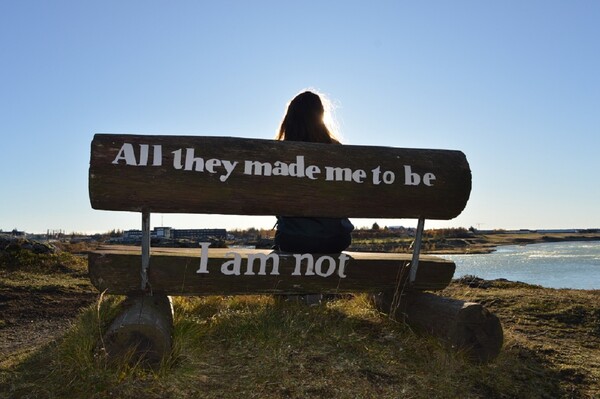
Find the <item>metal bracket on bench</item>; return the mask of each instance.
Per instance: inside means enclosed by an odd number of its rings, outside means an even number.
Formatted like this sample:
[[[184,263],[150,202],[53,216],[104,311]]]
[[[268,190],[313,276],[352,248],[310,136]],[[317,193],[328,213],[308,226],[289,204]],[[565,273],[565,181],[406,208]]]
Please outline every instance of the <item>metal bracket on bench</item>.
[[[148,276],[147,274],[149,266],[150,256],[150,247],[151,243],[150,232],[150,213],[143,210],[142,215],[142,237],[141,246],[142,256],[141,279],[141,288],[144,292],[147,288],[148,284]]]
[[[416,279],[419,261],[420,252],[425,219],[423,218],[419,218],[418,223],[416,235],[414,243],[413,253],[409,277],[409,283],[413,284]]]

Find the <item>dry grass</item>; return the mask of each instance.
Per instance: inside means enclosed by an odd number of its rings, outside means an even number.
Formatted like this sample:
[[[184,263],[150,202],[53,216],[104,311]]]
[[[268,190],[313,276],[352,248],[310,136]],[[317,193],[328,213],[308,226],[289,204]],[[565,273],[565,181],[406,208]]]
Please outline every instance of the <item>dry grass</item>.
[[[481,284],[453,284],[440,294],[484,304],[500,318],[513,343],[515,349],[525,353],[528,358],[538,359],[552,372],[551,376],[553,380],[558,381],[564,392],[573,397],[600,397],[600,290],[588,291],[584,290],[550,289],[518,283],[503,281],[494,281]],[[505,346],[505,351],[513,349],[510,343]]]
[[[496,361],[487,365],[471,365],[462,356],[434,339],[417,336],[406,327],[390,320],[373,309],[364,296],[331,302],[314,307],[275,301],[269,296],[182,298],[175,299],[174,351],[157,372],[124,363],[109,363],[96,348],[103,330],[118,309],[119,298],[107,298],[83,311],[77,322],[58,345],[49,346],[3,367],[0,377],[0,390],[7,397],[64,398],[169,398],[239,398],[320,398],[324,397],[347,398],[502,398],[583,397],[598,394],[597,370],[588,363],[598,358],[598,346],[591,347],[586,356],[572,352],[576,347],[565,332],[557,342],[534,339],[529,335],[538,318],[532,311],[541,290],[527,287],[486,295],[490,291],[457,286],[449,290],[452,295],[474,297],[473,292],[486,291],[481,299],[491,303],[496,297],[498,308],[506,306],[520,313],[505,309],[502,314],[506,329],[505,349]],[[527,306],[514,298],[528,296],[532,299]],[[509,318],[531,319],[526,331],[526,324]]]
[[[311,307],[296,303],[277,301],[268,296],[175,298],[174,350],[158,370],[149,370],[126,361],[109,362],[100,350],[102,334],[119,310],[120,297],[102,297],[95,303],[82,309],[68,331],[44,346],[32,346],[28,350],[0,359],[0,398],[305,398],[590,398],[600,396],[600,291],[554,290],[517,283],[473,281],[473,284],[453,283],[442,295],[480,302],[499,316],[505,329],[505,346],[498,360],[486,365],[471,364],[459,353],[430,337],[418,336],[406,326],[390,320],[375,310],[365,296],[337,300]],[[14,294],[14,298],[39,298],[41,293],[54,289],[58,308],[67,299],[90,290],[79,259],[74,256],[61,263],[55,258],[17,270],[0,267],[0,294]],[[3,332],[6,323],[2,320],[0,328]]]

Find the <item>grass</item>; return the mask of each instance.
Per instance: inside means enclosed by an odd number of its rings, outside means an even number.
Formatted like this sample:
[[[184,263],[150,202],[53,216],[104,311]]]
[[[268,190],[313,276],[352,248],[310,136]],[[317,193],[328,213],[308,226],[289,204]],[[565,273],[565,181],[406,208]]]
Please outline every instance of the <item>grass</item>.
[[[87,278],[87,259],[82,256],[74,255],[68,252],[62,252],[43,254],[36,254],[28,250],[15,248],[7,251],[0,251],[0,289],[15,289],[38,290],[43,291],[53,289],[74,290],[89,289],[91,285]]]
[[[550,376],[560,383],[563,392],[572,397],[600,397],[600,291],[571,290],[567,289],[547,289],[537,286],[505,281],[495,281],[491,283],[487,282],[485,287],[470,286],[462,284],[453,284],[440,294],[484,304],[498,316],[516,344],[518,348],[527,350],[529,356],[537,357],[551,372]]]
[[[77,321],[58,345],[48,346],[10,364],[3,364],[0,376],[0,391],[11,398],[101,398],[108,397],[131,398],[196,398],[311,398],[331,397],[342,398],[432,398],[576,397],[582,392],[560,383],[561,373],[574,374],[545,361],[539,353],[531,348],[526,337],[511,327],[507,328],[505,348],[497,361],[487,365],[474,365],[433,338],[417,336],[405,326],[392,321],[375,311],[364,296],[331,302],[314,307],[275,301],[266,295],[236,297],[176,298],[174,302],[175,316],[174,347],[171,355],[156,372],[125,362],[109,362],[97,348],[101,334],[117,311],[121,297],[108,297],[83,310]]]
[[[460,353],[431,337],[417,335],[407,326],[391,320],[374,309],[365,294],[309,307],[301,304],[276,300],[269,296],[201,297],[174,297],[174,331],[173,350],[157,370],[148,369],[127,360],[109,361],[101,350],[102,335],[119,310],[122,297],[100,295],[96,302],[81,309],[66,333],[48,343],[0,359],[0,398],[324,398],[590,398],[600,396],[600,291],[554,290],[518,283],[473,281],[454,282],[441,295],[480,302],[500,317],[505,333],[505,343],[500,357],[488,364],[472,364]],[[57,300],[60,307],[74,295],[92,292],[85,274],[85,261],[74,255],[39,256],[37,263],[26,255],[19,257],[19,264],[0,264],[0,295],[15,294],[13,299],[46,298],[43,293],[55,291],[48,299]],[[13,323],[0,320],[0,333]]]

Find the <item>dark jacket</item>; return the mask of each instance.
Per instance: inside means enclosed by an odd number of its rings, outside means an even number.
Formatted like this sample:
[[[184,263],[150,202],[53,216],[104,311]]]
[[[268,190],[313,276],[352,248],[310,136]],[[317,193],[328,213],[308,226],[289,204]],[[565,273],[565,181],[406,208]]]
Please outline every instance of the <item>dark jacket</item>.
[[[278,217],[277,230],[275,236],[275,249],[287,252],[302,253],[338,253],[346,249],[351,243],[351,233],[355,228],[347,218],[315,218],[293,217]]]

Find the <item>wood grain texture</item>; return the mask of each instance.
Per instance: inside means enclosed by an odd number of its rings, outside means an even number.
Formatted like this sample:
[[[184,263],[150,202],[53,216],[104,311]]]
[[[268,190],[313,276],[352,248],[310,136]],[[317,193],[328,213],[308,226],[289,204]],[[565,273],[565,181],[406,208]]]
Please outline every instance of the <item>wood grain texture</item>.
[[[475,361],[485,363],[495,359],[499,354],[503,345],[503,330],[498,317],[487,310],[483,305],[435,295],[430,293],[419,293],[415,292],[407,295],[405,308],[406,316],[406,322],[413,327],[425,331],[441,338],[457,348],[465,351],[469,358]]]
[[[173,322],[173,311],[170,299],[165,295],[141,296],[128,297],[122,305],[122,310],[111,324],[104,336],[102,343],[107,354],[112,359],[126,358],[134,364],[140,361],[154,367],[158,367],[162,359],[170,353],[172,344]]]
[[[260,262],[255,261],[253,267],[254,275],[246,275],[248,268],[248,256],[259,254],[268,255],[275,252],[264,250],[254,250],[236,251],[240,254],[241,264],[240,275],[226,275],[222,273],[223,264],[232,260],[233,256],[227,254],[227,250],[209,250],[207,261],[207,269],[209,273],[200,274],[196,272],[200,267],[200,250],[191,253],[175,249],[159,251],[154,250],[150,260],[149,281],[152,292],[168,295],[206,295],[312,293],[375,292],[393,289],[399,283],[404,285],[411,256],[402,254],[345,253],[349,258],[345,262],[344,279],[338,273],[338,269],[326,277],[322,275],[306,275],[306,261],[302,262],[301,275],[294,275],[297,260],[291,254],[277,253],[279,261],[278,275],[272,275],[272,262],[266,262],[266,275],[258,275]],[[88,255],[90,279],[97,289],[112,294],[136,294],[140,284],[141,255],[134,250],[117,249],[94,252]],[[455,269],[455,263],[444,259],[427,256],[421,258],[415,286],[421,289],[437,290],[445,288],[449,284]],[[322,263],[323,275],[328,270],[331,261],[327,260]],[[339,267],[339,253],[330,255]],[[314,254],[315,263],[321,255]]]
[[[122,135],[96,134],[92,143],[89,176],[89,193],[93,209],[169,213],[189,213],[339,217],[364,217],[450,219],[460,214],[469,198],[471,187],[471,173],[465,155],[459,151],[391,148],[387,147],[318,144],[220,137]],[[305,177],[245,174],[245,161],[256,161],[273,165],[278,161],[290,165],[297,162],[301,156],[306,170],[312,164],[321,171],[312,178]],[[238,162],[228,177],[225,168],[214,163],[211,174],[205,164],[203,171],[176,169],[175,151],[181,150],[184,155],[189,147],[194,149],[194,156],[206,162],[210,159]],[[115,164],[124,143],[131,144],[134,150],[136,162],[140,162],[140,144],[148,144],[150,153],[147,166],[131,166],[121,159]],[[326,167],[347,168],[353,172],[362,170],[366,173],[360,184],[354,181],[326,181]],[[436,176],[429,184],[406,185],[406,165],[423,180],[427,172]],[[393,184],[374,184],[373,176],[375,168],[379,168],[381,181],[385,172],[392,172],[395,178]],[[160,166],[153,166],[153,146],[161,146]]]

